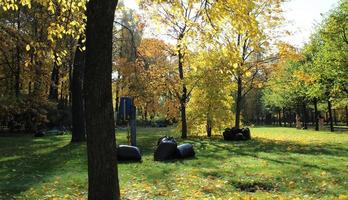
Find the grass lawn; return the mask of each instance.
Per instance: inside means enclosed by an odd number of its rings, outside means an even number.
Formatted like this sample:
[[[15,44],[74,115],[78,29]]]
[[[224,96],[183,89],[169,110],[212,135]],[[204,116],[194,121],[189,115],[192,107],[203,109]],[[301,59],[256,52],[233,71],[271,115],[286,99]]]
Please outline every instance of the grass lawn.
[[[210,139],[194,137],[184,141],[178,139],[180,143],[185,142],[193,143],[196,151],[196,158],[162,163],[153,161],[153,153],[158,137],[166,134],[178,137],[177,130],[168,128],[138,128],[138,143],[143,155],[143,163],[123,163],[119,165],[119,177],[121,184],[121,194],[124,199],[288,199],[348,199],[348,132],[336,132],[338,133],[306,131],[287,128],[251,128],[253,140],[245,142],[226,142],[218,138]],[[70,144],[70,135],[39,138],[28,136],[0,137],[0,199],[85,199],[87,190],[87,169],[85,149],[85,144]],[[117,135],[119,144],[126,141],[126,132],[119,131]]]

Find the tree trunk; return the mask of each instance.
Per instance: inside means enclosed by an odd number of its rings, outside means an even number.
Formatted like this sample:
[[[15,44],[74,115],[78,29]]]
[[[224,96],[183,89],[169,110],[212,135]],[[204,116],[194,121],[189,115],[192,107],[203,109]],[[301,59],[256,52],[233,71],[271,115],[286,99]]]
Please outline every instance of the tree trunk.
[[[51,73],[51,81],[49,93],[49,99],[58,101],[58,92],[59,76],[59,69],[56,63],[55,62]]]
[[[181,134],[182,132],[181,138],[187,138],[187,126],[186,111],[187,95],[187,91],[186,84],[184,83],[182,83],[182,91],[179,101],[180,99],[180,103],[181,121],[181,126],[182,124],[181,130]],[[184,56],[182,53],[182,51],[181,47],[180,40],[182,40],[183,36],[181,33],[179,37],[178,54],[178,63],[179,77],[181,81],[184,81],[184,75],[183,62]]]
[[[281,114],[281,109],[279,109],[278,112],[278,124],[281,128],[282,125]]]
[[[287,122],[286,119],[286,110],[284,107],[282,110],[283,116],[282,120],[284,124],[284,126],[285,128],[287,124],[285,123]]]
[[[64,100],[64,93],[65,83],[63,80],[61,83],[60,97],[60,102],[63,102]]]
[[[41,98],[44,94],[43,94],[44,92],[42,76],[42,65],[41,61],[37,61],[36,63],[35,61],[35,75],[34,90],[33,92],[34,96]]]
[[[149,121],[148,120],[148,108],[147,104],[145,105],[144,116],[145,122]]]
[[[74,61],[76,60],[73,60],[73,56],[71,55],[74,53],[70,53],[70,58],[68,64],[69,73],[67,74],[69,74],[69,78],[68,83],[69,81],[68,94],[68,105],[71,106],[72,106],[72,87],[73,83],[72,85],[73,73],[73,69]],[[75,53],[76,55],[76,52]]]
[[[325,117],[326,125],[329,125],[329,116],[328,112],[325,112]]]
[[[185,139],[186,137],[187,139],[187,128],[186,113],[186,103],[182,100],[180,103],[181,118],[182,132],[181,138]]]
[[[237,92],[236,104],[236,108],[235,119],[236,119],[235,124],[235,126],[238,130],[240,127],[240,115],[241,111],[242,95],[242,81],[240,76],[239,75],[237,82],[238,87]]]
[[[116,151],[116,146],[112,94],[112,46],[113,26],[114,16],[117,0],[89,0],[87,7],[86,46],[85,77],[83,86],[85,95],[86,129],[87,137],[88,173],[88,200],[113,200],[120,199]]]
[[[206,125],[207,137],[211,137],[212,133],[212,122],[211,117],[209,111],[207,114],[207,124]]]
[[[32,49],[31,58],[32,65],[34,66],[35,75],[34,77],[33,96],[36,98],[43,99],[43,96],[45,96],[44,86],[43,73],[42,69],[43,63],[42,59],[39,55],[34,53]],[[34,28],[33,26],[34,31],[34,35],[37,41],[41,42],[42,40],[43,42],[43,36],[42,31],[41,31],[37,22],[34,22]],[[39,12],[41,12],[41,8],[42,9],[40,6]],[[40,50],[45,50],[41,48]]]
[[[131,111],[132,109],[131,114],[129,122],[130,128],[130,143],[132,146],[136,146],[136,107],[134,105],[134,98],[133,100]]]
[[[348,106],[345,106],[345,110],[346,120],[346,126],[348,126]]]
[[[83,92],[84,72],[85,68],[85,52],[82,52],[81,49],[83,44],[79,40],[79,44],[76,48],[74,59],[74,63],[71,88],[72,92],[72,137],[71,142],[78,142],[85,141],[86,137],[85,111],[84,105],[85,105],[84,97]]]
[[[337,126],[338,125],[337,120],[337,114],[336,109],[333,109],[333,113],[334,125]]]
[[[20,68],[21,62],[20,47],[19,40],[20,40],[18,36],[16,46],[16,65],[15,82],[15,96],[18,98],[20,95],[20,82],[21,66]],[[21,12],[20,7],[18,7],[17,16],[17,31],[19,35],[21,27],[20,12]]]
[[[333,118],[332,111],[332,107],[331,102],[332,101],[328,100],[328,111],[329,115],[330,127],[330,131],[333,132],[334,132]]]
[[[308,115],[307,106],[305,101],[303,101],[303,127],[304,129],[308,129]]]
[[[315,115],[314,113],[315,126],[315,130],[318,131],[319,131],[319,118],[317,105],[318,103],[316,98],[314,98],[314,111]]]

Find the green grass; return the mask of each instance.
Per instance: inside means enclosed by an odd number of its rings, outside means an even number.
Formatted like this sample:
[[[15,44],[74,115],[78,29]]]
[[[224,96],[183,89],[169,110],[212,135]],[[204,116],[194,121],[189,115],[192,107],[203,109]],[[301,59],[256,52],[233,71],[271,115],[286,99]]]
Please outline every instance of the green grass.
[[[196,151],[196,158],[192,159],[167,162],[153,162],[153,153],[158,137],[165,135],[179,136],[175,129],[165,128],[138,128],[138,143],[143,155],[143,163],[123,163],[119,165],[119,177],[121,184],[121,194],[124,199],[241,199],[291,199],[295,198],[304,199],[348,199],[348,132],[336,132],[338,133],[306,131],[287,128],[252,128],[253,140],[245,142],[225,142],[218,137],[210,139],[196,137],[183,141],[178,139],[180,143],[185,142],[193,143]],[[27,136],[0,137],[0,199],[85,199],[87,190],[87,170],[85,148],[85,144],[70,144],[70,135],[35,138]],[[118,143],[126,143],[126,134],[122,131],[117,134]]]

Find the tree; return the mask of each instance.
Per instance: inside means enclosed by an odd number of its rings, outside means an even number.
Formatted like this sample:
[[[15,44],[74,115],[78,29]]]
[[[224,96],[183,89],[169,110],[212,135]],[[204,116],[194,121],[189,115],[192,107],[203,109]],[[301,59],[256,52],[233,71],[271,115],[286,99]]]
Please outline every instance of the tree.
[[[304,53],[306,56],[306,63],[308,70],[309,77],[313,77],[313,81],[308,86],[310,92],[310,96],[314,97],[327,103],[327,107],[329,114],[330,126],[330,130],[334,132],[334,117],[332,113],[333,111],[334,105],[346,98],[348,94],[348,77],[347,75],[348,71],[346,66],[348,57],[347,50],[348,52],[347,31],[348,25],[345,19],[348,12],[348,2],[342,1],[339,7],[332,11],[324,22],[318,28],[317,32],[313,34],[309,43],[304,47]]]
[[[112,95],[111,72],[112,74],[112,32],[116,5],[118,1],[112,0],[92,0],[88,2],[87,9],[86,44],[86,49],[85,78],[83,86],[85,91],[86,124],[87,140],[88,168],[89,185],[88,188],[88,198],[91,200],[101,199],[108,200],[119,199],[120,197],[117,166],[116,149]]]
[[[300,67],[301,67],[300,61],[302,61],[303,57],[301,53],[294,47],[288,44],[284,43],[278,43],[278,60],[274,64],[272,68],[272,73],[270,73],[266,86],[263,89],[263,94],[262,99],[263,103],[266,107],[270,108],[270,111],[277,111],[279,116],[279,112],[283,109],[289,109],[290,121],[291,123],[292,110],[296,110],[299,115],[298,103],[303,102],[303,98],[306,90],[304,83],[300,82],[299,78],[304,77]]]
[[[85,104],[83,90],[84,75],[85,67],[85,53],[83,50],[83,46],[82,39],[80,39],[79,46],[76,47],[74,60],[73,73],[71,89],[72,89],[72,137],[71,142],[78,142],[85,141],[86,137],[85,110]]]
[[[339,107],[344,108],[346,104],[345,100],[347,96],[348,71],[346,66],[348,57],[347,52],[347,24],[345,19],[348,11],[348,2],[342,1],[340,5],[329,14],[322,24],[318,26],[316,32],[311,36],[310,40],[301,51],[301,59],[291,59],[284,63],[280,62],[277,64],[279,67],[270,78],[267,88],[264,93],[264,99],[266,103],[275,107],[281,107],[287,105],[292,105],[297,107],[297,112],[302,111],[302,119],[305,128],[307,126],[308,116],[308,102],[313,102],[314,112],[314,118],[316,130],[320,129],[318,121],[321,104],[323,102],[329,115],[327,118],[330,123],[330,130],[334,132],[334,118],[333,109]]]
[[[175,54],[177,58],[178,74],[180,87],[180,91],[176,91],[175,97],[176,96],[180,104],[181,134],[181,138],[186,138],[188,130],[187,126],[187,122],[186,109],[192,89],[187,87],[187,80],[186,76],[189,71],[189,64],[186,58],[188,51],[188,39],[190,35],[195,33],[195,29],[196,23],[199,19],[203,11],[204,5],[206,1],[202,0],[188,1],[177,0],[171,1],[164,1],[158,0],[154,1],[150,0],[143,3],[148,9],[154,11],[153,16],[156,22],[158,22],[161,27],[167,29],[167,33],[170,37],[176,41]]]
[[[188,124],[193,134],[201,135],[204,131],[209,138],[216,133],[220,134],[226,127],[231,127],[233,115],[231,104],[233,98],[230,92],[236,89],[230,84],[229,77],[224,73],[222,65],[225,63],[220,61],[224,58],[220,58],[221,52],[215,49],[209,51],[201,52],[190,59],[191,61],[191,70],[195,71],[195,77],[196,83],[188,104]]]
[[[236,83],[237,87],[235,98],[235,127],[239,129],[240,125],[241,112],[243,105],[243,98],[254,88],[260,87],[266,80],[267,72],[267,64],[273,60],[273,56],[264,56],[270,54],[265,51],[270,47],[270,42],[275,36],[270,34],[270,30],[276,27],[281,20],[280,14],[282,11],[280,6],[283,1],[265,0],[255,0],[251,1],[229,1],[226,3],[223,1],[208,1],[208,5],[209,20],[212,24],[211,36],[215,44],[224,50],[222,54],[230,58],[226,64],[225,70],[230,74],[232,82]]]

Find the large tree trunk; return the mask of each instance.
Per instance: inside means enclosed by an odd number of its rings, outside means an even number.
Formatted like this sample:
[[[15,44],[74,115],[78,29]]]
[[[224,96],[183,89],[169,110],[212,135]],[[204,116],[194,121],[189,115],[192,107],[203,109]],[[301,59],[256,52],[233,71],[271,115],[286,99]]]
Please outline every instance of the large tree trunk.
[[[51,73],[51,81],[49,93],[49,99],[58,101],[58,92],[59,76],[59,69],[56,63],[55,62]]]
[[[182,83],[182,91],[179,101],[180,99],[180,103],[181,121],[181,126],[182,124],[181,131],[182,135],[180,136],[183,138],[187,138],[187,126],[186,111],[187,95],[187,91],[186,84],[184,83]],[[181,51],[181,46],[180,42],[179,42],[178,49],[178,63],[179,77],[182,82],[184,81],[184,76],[183,61],[184,57]],[[183,37],[182,33],[179,37],[179,41],[183,38]]]
[[[82,52],[81,49],[83,44],[79,40],[79,44],[76,49],[74,59],[74,63],[71,88],[72,92],[72,138],[71,142],[78,142],[85,141],[86,132],[85,121],[85,110],[84,106],[85,104],[83,92],[84,73],[85,67],[85,52]]]
[[[19,37],[17,38],[16,49],[16,64],[15,81],[15,96],[18,98],[20,95],[20,85],[21,65],[20,44]],[[19,35],[21,30],[21,28],[20,11],[21,13],[20,7],[18,7],[17,16],[17,31]]]
[[[33,93],[35,97],[40,98],[42,98],[44,95],[44,91],[42,74],[42,65],[41,61],[36,61],[35,64],[35,76],[34,89]]]
[[[316,98],[314,98],[314,103],[313,101],[314,105],[314,111],[315,115],[314,113],[315,126],[315,130],[318,131],[319,131],[319,118],[317,105],[318,103]]]
[[[328,111],[329,115],[330,129],[331,132],[334,132],[333,120],[332,107],[331,102],[332,101],[328,100]]]
[[[240,76],[239,75],[237,82],[238,87],[237,91],[236,106],[235,121],[236,119],[235,124],[235,126],[238,130],[240,127],[240,116],[241,112],[242,96],[242,81]]]
[[[111,75],[112,71],[112,33],[114,16],[117,0],[89,0],[87,7],[86,46],[86,64],[84,85],[83,86],[85,94],[86,127],[87,139],[88,169],[88,200],[113,200],[120,199],[116,151],[116,146],[114,120],[112,97],[112,79]]]
[[[72,55],[73,53],[71,49],[70,55],[69,53],[70,57],[70,58],[68,62],[69,76],[69,81],[68,79],[69,84],[68,91],[68,105],[71,106],[72,106],[72,87],[73,83],[72,85],[73,73],[73,69],[74,65],[73,67],[75,60],[74,61],[75,57],[75,54],[73,57]],[[85,68],[84,66],[83,73],[84,75],[84,70]],[[75,53],[76,55],[76,50],[75,49]]]

